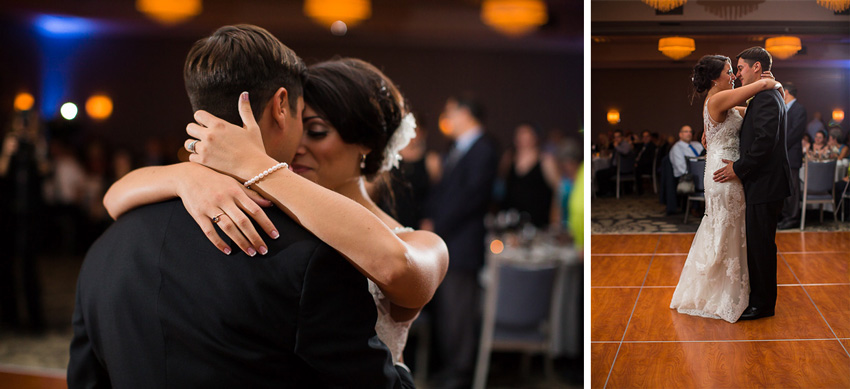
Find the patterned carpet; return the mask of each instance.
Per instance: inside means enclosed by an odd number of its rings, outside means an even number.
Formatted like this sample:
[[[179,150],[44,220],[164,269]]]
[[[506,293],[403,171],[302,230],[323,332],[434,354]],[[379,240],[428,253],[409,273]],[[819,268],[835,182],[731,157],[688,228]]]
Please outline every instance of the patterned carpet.
[[[591,214],[591,233],[597,234],[648,233],[655,233],[696,232],[700,222],[700,217],[689,216],[687,225],[684,221],[684,212],[665,217],[665,206],[659,203],[656,195],[649,193],[642,196],[632,195],[622,196],[618,199],[612,197],[592,199]],[[834,222],[832,212],[824,211],[824,222],[820,223],[818,210],[810,209],[807,213],[805,231],[850,231],[850,219],[844,222],[839,221]],[[697,206],[702,207],[700,203],[694,202]]]

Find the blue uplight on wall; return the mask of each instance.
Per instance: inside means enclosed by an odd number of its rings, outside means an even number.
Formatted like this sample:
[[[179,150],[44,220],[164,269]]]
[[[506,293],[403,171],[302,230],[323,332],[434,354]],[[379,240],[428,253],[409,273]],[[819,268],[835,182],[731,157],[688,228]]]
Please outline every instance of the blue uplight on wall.
[[[41,15],[35,18],[34,23],[40,34],[47,37],[60,38],[74,38],[87,36],[93,34],[96,26],[94,22],[84,18],[63,16],[47,15]]]
[[[67,100],[73,97],[69,95],[72,89],[72,77],[76,55],[79,51],[80,43],[94,35],[98,28],[98,24],[92,20],[76,17],[52,15],[39,15],[32,21],[38,37],[41,56],[41,91],[40,108],[44,118],[51,118],[56,115],[63,100]]]

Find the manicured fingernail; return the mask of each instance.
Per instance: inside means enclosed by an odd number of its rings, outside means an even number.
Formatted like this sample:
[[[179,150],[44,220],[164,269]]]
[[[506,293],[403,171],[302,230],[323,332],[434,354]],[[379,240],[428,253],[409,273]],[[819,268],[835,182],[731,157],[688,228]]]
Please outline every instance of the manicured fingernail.
[[[249,256],[254,257],[256,255],[256,251],[252,248],[249,248],[247,251],[247,253]]]
[[[276,230],[272,230],[270,236],[274,239],[278,239],[280,235],[278,231]]]
[[[260,254],[264,255],[268,253],[268,249],[264,246],[261,246],[259,249]]]
[[[242,100],[244,101],[248,101],[249,99],[249,94],[246,90],[246,92],[242,92],[241,97]]]
[[[226,255],[230,255],[231,253],[231,249],[229,247],[225,247],[223,251]]]

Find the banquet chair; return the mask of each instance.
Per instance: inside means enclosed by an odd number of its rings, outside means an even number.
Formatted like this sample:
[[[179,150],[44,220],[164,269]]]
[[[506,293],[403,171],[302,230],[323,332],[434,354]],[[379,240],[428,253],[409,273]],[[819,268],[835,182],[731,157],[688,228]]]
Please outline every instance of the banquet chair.
[[[694,193],[689,194],[686,201],[686,206],[684,218],[684,223],[687,224],[690,208],[691,201],[698,201],[705,202],[705,194],[704,181],[706,160],[703,158],[688,158],[688,166],[689,172],[694,176],[694,185],[695,189]]]
[[[639,178],[640,182],[636,182],[636,185],[643,185],[643,179],[648,176],[652,181],[653,193],[656,194],[658,193],[658,188],[657,171],[656,173],[657,167],[657,158],[659,150],[656,148],[654,151],[652,162],[652,168],[651,173],[647,174],[640,174]]]
[[[845,187],[843,192],[838,206],[836,212],[841,208],[843,204],[844,210],[841,214],[841,219],[843,223],[845,220],[845,215],[847,207],[850,206],[850,191],[847,190],[850,189],[850,184],[845,186]]]
[[[559,261],[554,259],[546,262],[524,263],[508,260],[503,260],[495,256],[488,260],[489,283],[485,293],[484,317],[473,387],[475,389],[485,389],[489,369],[490,355],[492,351],[519,351],[526,354],[524,361],[527,367],[530,362],[529,355],[536,353],[545,354],[545,371],[548,379],[554,379],[553,361],[555,344],[561,316],[560,312],[563,283],[566,267]]]
[[[621,182],[630,182],[635,183],[634,170],[634,158],[624,157],[620,153],[615,151],[614,153],[616,160],[616,174],[615,178],[616,182],[616,198],[619,199],[621,191]]]
[[[817,161],[806,159],[804,166],[804,175],[802,193],[802,210],[800,230],[804,230],[806,215],[806,208],[807,204],[820,204],[820,222],[823,223],[823,208],[824,204],[834,204],[834,194],[832,193],[836,171],[837,160]],[[833,214],[835,220],[837,223],[837,209]]]

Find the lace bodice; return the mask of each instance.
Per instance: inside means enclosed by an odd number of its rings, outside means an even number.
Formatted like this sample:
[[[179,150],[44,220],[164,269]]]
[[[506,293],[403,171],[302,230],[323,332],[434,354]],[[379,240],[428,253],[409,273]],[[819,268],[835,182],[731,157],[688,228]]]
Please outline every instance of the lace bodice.
[[[731,322],[737,321],[749,302],[749,280],[747,268],[745,214],[746,206],[742,184],[738,179],[723,183],[716,183],[713,179],[713,173],[724,166],[723,159],[735,161],[740,157],[739,142],[740,127],[743,119],[735,108],[728,110],[725,121],[718,123],[708,116],[707,101],[704,111],[707,151],[704,185],[706,213],[695,236],[671,302],[671,307],[684,314],[721,319]]]
[[[708,103],[709,99],[706,99],[703,115],[704,119],[704,128],[706,135],[707,157],[714,156],[729,160],[736,160],[740,157],[739,140],[739,135],[743,118],[736,108],[732,108],[728,110],[724,121],[719,123],[714,121],[710,116],[708,110]]]
[[[368,279],[368,285],[369,291],[372,295],[376,305],[378,315],[375,328],[378,336],[387,346],[391,352],[394,363],[399,363],[403,351],[405,347],[410,326],[417,316],[407,321],[401,322],[396,322],[392,317],[390,313],[391,303],[381,291],[379,287],[372,281]],[[392,231],[397,234],[404,232],[415,231],[411,228],[407,227],[398,227]]]

